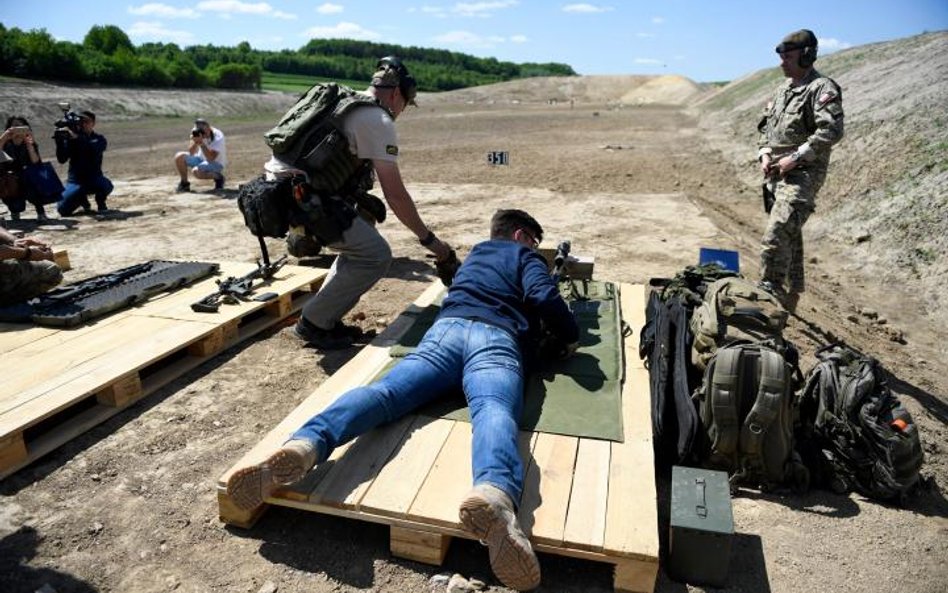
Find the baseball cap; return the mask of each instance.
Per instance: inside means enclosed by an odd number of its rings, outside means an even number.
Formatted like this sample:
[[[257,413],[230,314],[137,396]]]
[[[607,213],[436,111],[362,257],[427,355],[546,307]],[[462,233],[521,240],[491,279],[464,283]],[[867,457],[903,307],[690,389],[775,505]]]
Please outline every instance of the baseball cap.
[[[195,125],[206,125],[210,126],[207,120],[203,118],[197,118],[193,121]]]
[[[416,82],[414,78],[398,57],[392,56],[388,56],[380,59],[377,64],[377,71],[373,75],[371,85],[375,87],[384,88],[391,88],[398,87],[409,105],[417,105],[415,99],[417,91],[416,86]]]

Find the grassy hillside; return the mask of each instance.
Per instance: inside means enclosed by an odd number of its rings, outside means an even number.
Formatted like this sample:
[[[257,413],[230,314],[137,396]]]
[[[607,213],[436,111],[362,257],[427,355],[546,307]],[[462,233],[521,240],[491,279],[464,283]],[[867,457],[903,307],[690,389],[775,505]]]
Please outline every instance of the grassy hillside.
[[[944,284],[948,282],[948,63],[948,32],[942,31],[899,40],[857,47],[819,58],[816,68],[842,85],[847,136],[835,147],[827,180],[817,200],[817,212],[805,229],[808,239],[832,244],[864,272],[921,292],[933,312],[948,305]],[[749,186],[760,185],[756,165],[756,125],[772,91],[784,80],[777,67],[750,74],[693,104],[710,139],[730,157]]]

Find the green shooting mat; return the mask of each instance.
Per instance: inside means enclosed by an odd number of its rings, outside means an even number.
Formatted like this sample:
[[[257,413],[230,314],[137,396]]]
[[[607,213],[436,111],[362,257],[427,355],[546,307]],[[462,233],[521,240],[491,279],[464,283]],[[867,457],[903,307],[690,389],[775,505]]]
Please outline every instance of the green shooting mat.
[[[621,394],[623,375],[622,344],[622,326],[615,284],[605,282],[570,280],[560,283],[560,290],[574,314],[580,328],[579,348],[575,354],[566,360],[549,360],[541,362],[526,378],[524,408],[519,428],[525,430],[615,441],[623,441]],[[417,314],[414,323],[389,351],[393,359],[375,378],[380,378],[403,357],[417,346],[440,312],[440,299]],[[463,394],[458,390],[418,410],[423,415],[470,422],[470,416]]]

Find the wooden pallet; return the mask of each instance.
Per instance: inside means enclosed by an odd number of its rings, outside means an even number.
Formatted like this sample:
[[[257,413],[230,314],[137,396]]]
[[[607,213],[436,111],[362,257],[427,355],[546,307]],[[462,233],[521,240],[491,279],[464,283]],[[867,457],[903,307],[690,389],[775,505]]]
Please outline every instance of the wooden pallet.
[[[658,568],[658,530],[648,374],[637,354],[637,340],[625,340],[625,381],[623,387],[623,443],[524,431],[520,433],[521,449],[526,468],[525,489],[518,518],[537,551],[615,564],[614,584],[616,592],[652,592]],[[467,423],[410,415],[399,421],[375,430],[334,451],[329,461],[320,465],[300,483],[274,493],[266,503],[390,525],[390,549],[395,556],[437,565],[443,562],[451,537],[471,538],[458,521],[458,505],[471,486],[471,426]],[[285,440],[286,436],[348,389],[368,382],[389,361],[388,350],[420,311],[437,297],[442,288],[436,282],[380,336],[331,377],[218,480],[218,498],[221,521],[240,527],[251,527],[268,505],[249,512],[237,508],[226,494],[226,480],[237,469],[262,460]],[[642,285],[620,285],[620,300],[624,320],[632,326],[635,337],[644,323],[645,291]]]
[[[268,302],[245,302],[234,305],[222,304],[219,313],[194,313],[189,305],[216,290],[215,278],[244,275],[254,269],[254,263],[222,263],[220,274],[174,292],[156,296],[145,303],[74,328],[59,329],[32,325],[0,323],[0,374],[4,379],[0,384],[0,479],[10,474],[103,421],[225,349],[273,325],[300,308],[320,286],[327,270],[295,266],[283,266],[273,283],[256,292],[275,292],[280,296]]]

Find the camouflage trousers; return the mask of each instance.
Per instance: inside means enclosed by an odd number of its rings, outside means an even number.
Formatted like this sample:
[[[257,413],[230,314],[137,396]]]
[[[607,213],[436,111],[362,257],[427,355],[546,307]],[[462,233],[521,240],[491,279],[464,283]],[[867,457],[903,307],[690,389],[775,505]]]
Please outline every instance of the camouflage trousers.
[[[776,181],[774,189],[775,200],[761,243],[761,263],[760,268],[761,280],[768,281],[777,289],[792,293],[799,293],[805,290],[803,226],[815,208],[815,197],[825,179],[826,170],[815,169],[793,169],[782,179]]]
[[[0,307],[24,301],[44,293],[59,284],[63,277],[62,271],[54,262],[44,261],[0,260]]]

